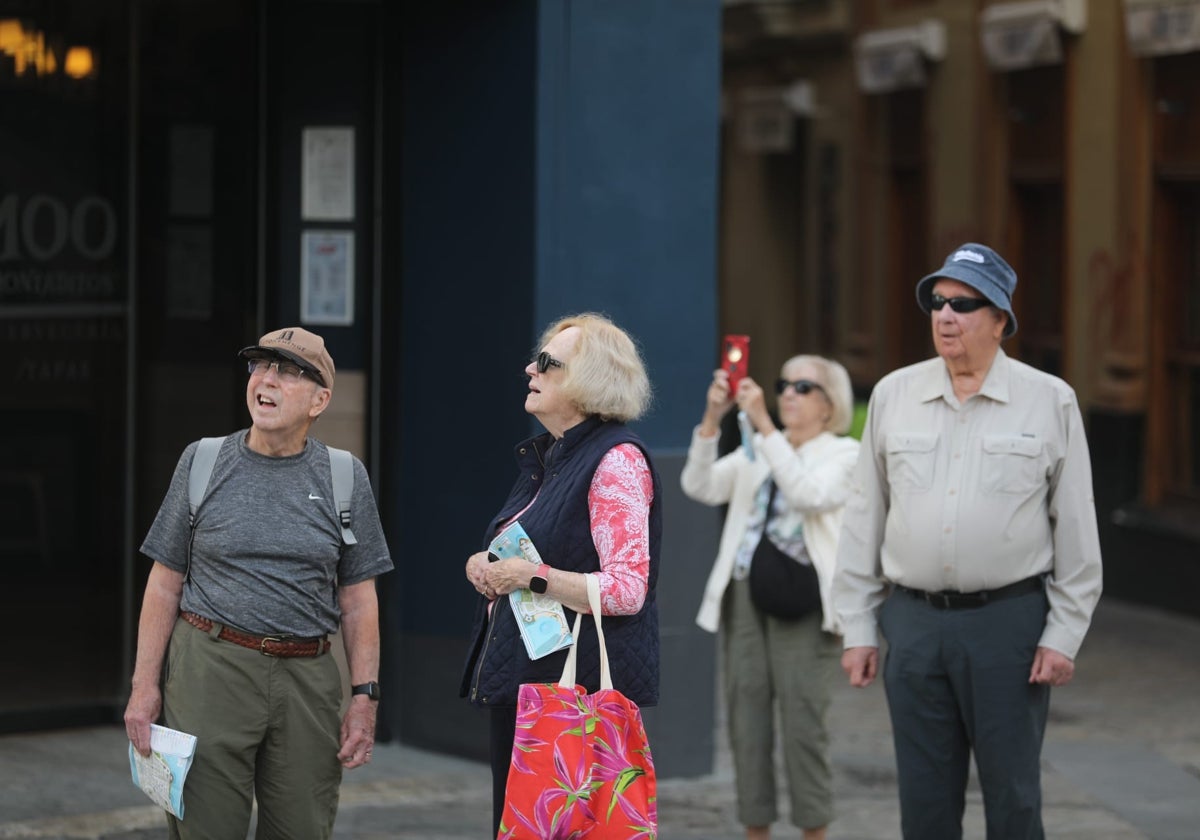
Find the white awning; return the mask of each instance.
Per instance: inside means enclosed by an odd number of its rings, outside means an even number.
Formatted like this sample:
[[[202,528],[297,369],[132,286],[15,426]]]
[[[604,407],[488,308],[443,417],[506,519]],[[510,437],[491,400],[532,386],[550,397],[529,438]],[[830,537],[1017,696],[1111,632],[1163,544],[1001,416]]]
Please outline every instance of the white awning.
[[[1195,0],[1125,0],[1125,18],[1127,39],[1134,54],[1146,57],[1192,52],[1200,50],[1200,3]]]
[[[1086,0],[1025,0],[1021,2],[998,3],[987,6],[981,14],[981,36],[984,53],[990,67],[995,70],[1008,71],[1040,65],[1060,63],[1063,58],[1061,32],[1080,34],[1086,27]]]
[[[856,69],[860,88],[867,93],[884,93],[904,88],[923,87],[927,81],[925,62],[932,60],[940,60],[945,56],[946,44],[945,24],[938,19],[928,19],[915,26],[867,31],[857,38],[854,46]]]

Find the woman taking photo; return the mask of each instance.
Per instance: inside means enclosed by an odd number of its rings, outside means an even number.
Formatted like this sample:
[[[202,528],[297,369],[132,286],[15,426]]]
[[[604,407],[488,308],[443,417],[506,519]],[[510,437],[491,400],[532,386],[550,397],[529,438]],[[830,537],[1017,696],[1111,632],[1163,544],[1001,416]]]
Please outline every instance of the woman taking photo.
[[[658,699],[659,643],[656,591],[662,526],[660,485],[646,446],[625,424],[643,415],[650,398],[650,384],[635,344],[627,334],[603,316],[587,313],[561,319],[546,329],[535,357],[524,369],[529,381],[524,408],[546,428],[545,433],[519,443],[515,450],[518,472],[511,494],[485,529],[481,550],[467,558],[466,577],[480,594],[461,692],[472,704],[489,709],[494,829],[499,829],[515,733],[517,693],[521,683],[557,682],[563,670],[566,649],[532,660],[526,652],[507,594],[529,588],[563,604],[569,627],[576,612],[589,613],[586,575],[597,577],[613,687],[641,707],[655,705]],[[540,566],[518,557],[489,562],[486,548],[499,531],[518,518],[544,563]],[[577,682],[593,693],[600,688],[599,653],[594,625],[583,621],[578,648]]]
[[[694,433],[680,481],[686,496],[708,505],[729,505],[716,559],[708,580],[696,623],[710,632],[721,630],[725,692],[736,781],[738,816],[749,840],[765,840],[778,816],[774,756],[776,702],[778,706],[791,819],[807,840],[822,840],[833,816],[830,766],[825,718],[841,651],[835,616],[828,602],[843,508],[850,491],[850,478],[858,453],[858,442],[844,437],[852,418],[853,397],[848,375],[842,365],[822,357],[802,355],[787,360],[775,387],[782,430],[777,429],[768,411],[762,388],[749,377],[741,379],[736,395],[729,392],[727,372],[717,369],[708,390],[704,416]],[[751,567],[770,559],[768,555],[801,565],[787,570],[808,575],[813,609],[800,617],[782,617],[752,583]],[[720,419],[737,404],[756,432],[735,451],[717,459]]]

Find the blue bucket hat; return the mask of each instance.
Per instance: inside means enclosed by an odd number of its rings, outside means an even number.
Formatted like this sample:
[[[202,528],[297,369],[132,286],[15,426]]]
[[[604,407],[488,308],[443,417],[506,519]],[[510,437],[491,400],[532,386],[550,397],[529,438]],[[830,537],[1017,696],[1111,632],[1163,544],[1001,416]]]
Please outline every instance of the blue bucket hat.
[[[1002,337],[1007,339],[1017,331],[1017,321],[1012,309],[1011,298],[1017,283],[1017,275],[1010,265],[991,248],[977,243],[965,243],[948,255],[941,269],[922,278],[916,286],[916,297],[921,310],[927,314],[931,312],[932,287],[939,277],[960,281],[978,291],[994,306],[1004,311],[1009,316]]]

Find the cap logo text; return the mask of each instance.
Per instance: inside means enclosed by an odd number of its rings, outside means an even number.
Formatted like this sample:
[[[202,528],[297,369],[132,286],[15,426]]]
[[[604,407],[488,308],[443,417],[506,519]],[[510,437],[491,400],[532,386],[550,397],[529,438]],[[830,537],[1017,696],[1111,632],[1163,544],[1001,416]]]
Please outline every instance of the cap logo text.
[[[962,249],[955,252],[952,258],[954,262],[965,260],[981,264],[985,263],[985,257],[981,254],[975,251]]]

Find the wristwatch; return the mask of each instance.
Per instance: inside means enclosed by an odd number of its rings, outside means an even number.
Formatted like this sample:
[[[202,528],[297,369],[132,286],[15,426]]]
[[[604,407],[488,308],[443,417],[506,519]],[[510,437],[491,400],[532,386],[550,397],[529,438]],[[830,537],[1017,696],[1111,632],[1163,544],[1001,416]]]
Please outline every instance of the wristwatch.
[[[533,592],[539,594],[544,594],[547,590],[548,585],[547,572],[547,567],[543,564],[538,564],[535,568],[534,572],[529,584],[529,589]]]
[[[379,701],[381,697],[380,685],[376,682],[372,681],[365,683],[352,686],[351,691],[352,695],[366,695],[371,701]]]

